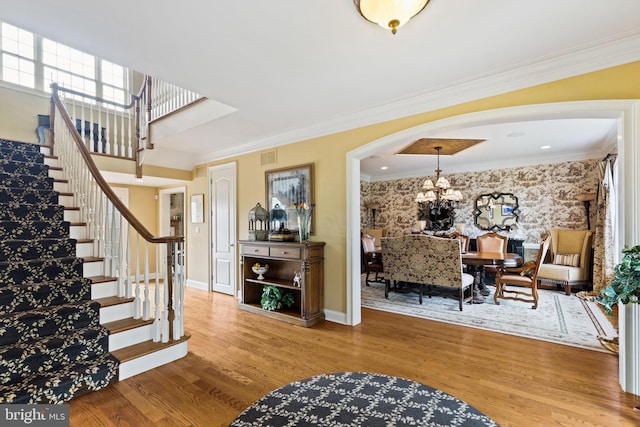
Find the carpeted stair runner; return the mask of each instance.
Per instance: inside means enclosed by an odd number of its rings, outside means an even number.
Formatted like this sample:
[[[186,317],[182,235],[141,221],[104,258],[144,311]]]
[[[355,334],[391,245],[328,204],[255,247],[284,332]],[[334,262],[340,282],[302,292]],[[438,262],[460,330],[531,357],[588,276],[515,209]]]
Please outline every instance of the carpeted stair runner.
[[[53,179],[48,176],[48,169],[39,145],[0,140],[0,403],[61,403],[91,391],[105,387],[117,379],[118,362],[108,351],[108,331],[99,324],[99,303],[90,300],[91,281],[83,277],[82,259],[76,258],[76,241],[69,238],[69,223],[64,221],[64,207],[58,205],[58,195],[53,189]]]

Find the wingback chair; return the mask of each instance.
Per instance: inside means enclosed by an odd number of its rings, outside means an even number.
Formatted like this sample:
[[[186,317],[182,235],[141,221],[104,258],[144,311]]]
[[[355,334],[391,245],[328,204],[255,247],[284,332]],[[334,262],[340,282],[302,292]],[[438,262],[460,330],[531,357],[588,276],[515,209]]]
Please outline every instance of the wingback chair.
[[[550,237],[548,237],[541,242],[540,247],[536,261],[530,261],[519,267],[500,268],[496,277],[496,290],[494,296],[494,304],[499,305],[499,299],[513,300],[533,303],[533,309],[536,309],[538,305],[538,276],[550,244]],[[517,288],[507,288],[507,285],[515,285]],[[530,292],[526,292],[526,288],[530,288]]]
[[[588,230],[572,230],[555,228],[548,230],[548,234],[551,238],[550,255],[550,263],[543,264],[538,275],[540,282],[554,284],[558,286],[563,286],[567,295],[571,295],[571,286],[580,284],[584,286],[591,282],[591,277],[592,259],[591,254],[593,233]]]
[[[382,249],[385,266],[385,297],[387,297],[392,284],[403,282],[419,286],[419,302],[422,303],[424,286],[431,288],[435,286],[450,287],[458,290],[459,308],[462,312],[465,291],[473,285],[473,276],[462,272],[462,266],[460,244],[457,240],[453,239],[422,235],[405,235],[400,237],[382,239]]]

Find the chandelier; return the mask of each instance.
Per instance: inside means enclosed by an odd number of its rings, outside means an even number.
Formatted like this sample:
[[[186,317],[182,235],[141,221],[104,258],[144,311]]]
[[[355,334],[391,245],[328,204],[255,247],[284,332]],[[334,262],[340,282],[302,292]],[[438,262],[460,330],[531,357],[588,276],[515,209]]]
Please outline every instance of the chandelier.
[[[362,16],[369,21],[378,25],[384,28],[390,28],[393,34],[396,34],[398,28],[403,25],[425,8],[430,0],[354,0],[354,4]]]
[[[419,205],[419,220],[423,220],[427,222],[427,228],[433,230],[444,230],[452,227],[455,215],[454,210],[456,203],[462,200],[462,195],[460,191],[452,189],[448,180],[440,175],[442,171],[439,165],[439,157],[442,146],[434,147],[437,152],[437,165],[435,183],[429,178],[426,179],[422,188],[423,191],[419,192],[415,200]]]

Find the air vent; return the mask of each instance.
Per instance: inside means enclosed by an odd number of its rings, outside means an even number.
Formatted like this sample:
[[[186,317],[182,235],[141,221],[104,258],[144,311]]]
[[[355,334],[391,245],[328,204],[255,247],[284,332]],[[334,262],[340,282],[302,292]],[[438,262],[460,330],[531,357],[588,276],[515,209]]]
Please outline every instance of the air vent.
[[[276,150],[271,150],[273,151],[264,152],[260,154],[260,165],[263,166],[273,164],[277,163],[276,162]]]
[[[206,177],[206,168],[204,167],[197,167],[195,171],[195,177],[198,178]]]

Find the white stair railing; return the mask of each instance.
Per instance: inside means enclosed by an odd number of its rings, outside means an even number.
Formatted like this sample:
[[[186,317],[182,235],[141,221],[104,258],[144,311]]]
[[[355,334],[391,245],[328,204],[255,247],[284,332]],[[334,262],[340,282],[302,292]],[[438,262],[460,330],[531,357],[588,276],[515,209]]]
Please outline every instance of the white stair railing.
[[[153,340],[167,342],[179,339],[184,336],[183,314],[184,280],[181,256],[184,252],[184,238],[180,236],[155,237],[151,234],[117,197],[101,175],[90,154],[90,147],[97,140],[83,138],[84,128],[78,129],[76,115],[72,118],[60,98],[55,84],[52,91],[52,105],[50,125],[53,143],[53,154],[57,156],[75,200],[80,208],[81,221],[86,223],[90,237],[94,240],[94,255],[103,258],[103,275],[114,278],[118,283],[117,296],[134,297],[134,317],[149,320],[153,314]],[[93,117],[74,103],[78,116]],[[155,277],[155,288],[150,290],[150,278]],[[92,120],[106,113],[102,109]],[[106,127],[114,122],[104,121]],[[160,254],[164,254],[165,262],[161,259]]]

